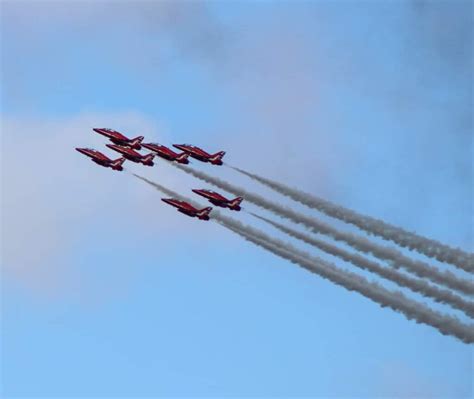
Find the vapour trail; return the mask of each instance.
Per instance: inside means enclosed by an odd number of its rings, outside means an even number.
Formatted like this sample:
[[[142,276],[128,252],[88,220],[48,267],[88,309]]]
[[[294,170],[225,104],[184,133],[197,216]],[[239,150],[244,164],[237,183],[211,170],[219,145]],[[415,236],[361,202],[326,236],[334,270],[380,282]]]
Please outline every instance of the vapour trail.
[[[440,313],[419,302],[407,298],[402,293],[388,290],[376,283],[370,282],[362,276],[342,270],[331,264],[297,249],[290,244],[273,238],[261,231],[251,227],[231,218],[222,215],[217,211],[213,210],[212,215],[217,222],[251,242],[324,278],[351,291],[356,291],[383,307],[388,307],[402,314],[409,320],[413,319],[420,323],[432,326],[445,335],[451,335],[466,343],[474,343],[474,325],[465,324],[455,317]],[[182,199],[188,199],[158,184],[138,175],[134,174],[134,176],[151,185],[167,195]]]
[[[474,285],[472,281],[457,276],[453,273],[449,271],[442,271],[434,266],[429,265],[421,261],[414,260],[404,255],[397,249],[372,242],[366,238],[352,233],[340,231],[316,218],[308,216],[269,200],[259,195],[233,185],[225,181],[197,170],[174,163],[170,163],[175,167],[199,179],[214,185],[234,195],[244,197],[244,201],[250,202],[296,223],[302,224],[315,233],[325,234],[337,241],[341,241],[351,246],[355,249],[372,255],[378,258],[389,262],[390,265],[396,268],[402,268],[422,278],[427,278],[435,282],[468,295],[474,295]]]
[[[309,244],[329,254],[336,256],[345,261],[347,261],[362,269],[375,273],[382,277],[394,282],[399,286],[408,288],[425,296],[433,299],[437,302],[447,304],[463,312],[470,317],[474,318],[474,302],[468,301],[449,290],[439,288],[430,284],[424,280],[410,277],[394,269],[384,267],[379,264],[356,253],[352,253],[331,244],[295,230],[284,225],[252,212],[248,212],[253,216],[273,226],[283,232],[291,236]]]
[[[226,225],[221,221],[217,221],[247,240],[266,249],[271,252],[320,276],[350,291],[356,291],[383,307],[389,307],[393,310],[402,314],[409,320],[413,319],[420,323],[429,325],[437,329],[444,335],[452,335],[466,343],[474,343],[474,324],[465,324],[455,317],[449,316],[433,310],[424,304],[410,299],[397,291],[391,291],[354,273],[347,272],[317,258],[312,257],[305,253],[294,248],[288,249],[287,244],[281,241],[272,239],[268,240],[252,234],[246,230]]]
[[[407,231],[399,227],[391,225],[381,220],[360,214],[354,211],[335,204],[331,202],[275,181],[244,170],[239,168],[228,165],[231,168],[294,200],[319,211],[350,224],[354,225],[370,234],[378,236],[386,240],[389,240],[401,246],[418,252],[427,256],[453,265],[467,272],[474,272],[474,255],[460,249],[451,247],[438,241],[424,237],[412,232]]]

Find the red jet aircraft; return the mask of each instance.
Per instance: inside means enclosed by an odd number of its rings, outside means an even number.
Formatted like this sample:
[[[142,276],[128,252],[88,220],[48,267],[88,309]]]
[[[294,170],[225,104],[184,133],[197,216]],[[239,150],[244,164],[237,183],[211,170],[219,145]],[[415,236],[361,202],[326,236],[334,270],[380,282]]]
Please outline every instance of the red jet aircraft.
[[[196,217],[202,220],[209,220],[209,214],[213,207],[204,208],[199,210],[190,204],[184,201],[181,201],[176,199],[172,199],[162,198],[162,201],[176,207],[178,211],[187,215],[191,217]]]
[[[143,136],[139,136],[135,138],[131,139],[128,138],[119,132],[111,129],[105,128],[93,128],[94,131],[110,139],[114,144],[129,147],[137,150],[141,150],[141,143],[144,138]]]
[[[222,158],[225,154],[225,152],[221,151],[214,154],[210,154],[198,147],[192,145],[186,144],[173,144],[174,147],[179,149],[185,152],[190,156],[200,161],[205,162],[209,162],[215,165],[223,165]]]
[[[209,200],[213,204],[220,207],[224,208],[228,208],[232,210],[239,211],[241,210],[240,204],[244,198],[238,197],[232,200],[230,200],[218,193],[210,190],[198,189],[193,189],[192,191],[201,196]]]
[[[107,144],[106,146],[122,154],[124,158],[136,163],[141,163],[147,166],[153,166],[154,164],[153,159],[155,155],[151,153],[146,155],[143,155],[137,152],[130,148],[120,146],[111,144]]]
[[[121,158],[114,160],[112,160],[102,153],[96,150],[87,148],[76,148],[77,151],[91,158],[92,161],[99,165],[112,168],[113,170],[122,171],[123,169],[122,165],[126,158]]]
[[[147,149],[155,152],[159,156],[163,158],[171,161],[175,161],[179,163],[185,164],[189,164],[188,155],[185,151],[180,154],[176,153],[172,150],[165,146],[155,143],[143,143],[142,146]]]

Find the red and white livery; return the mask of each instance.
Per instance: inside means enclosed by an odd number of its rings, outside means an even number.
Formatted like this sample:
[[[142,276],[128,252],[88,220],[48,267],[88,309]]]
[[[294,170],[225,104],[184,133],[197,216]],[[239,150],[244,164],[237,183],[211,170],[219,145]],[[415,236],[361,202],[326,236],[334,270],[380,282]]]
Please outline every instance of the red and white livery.
[[[207,199],[214,205],[219,207],[226,208],[237,211],[240,211],[241,209],[240,205],[243,200],[243,197],[237,197],[231,201],[222,195],[214,191],[202,189],[193,189],[192,191],[197,194]]]
[[[170,161],[175,161],[182,164],[188,164],[189,162],[187,153],[183,152],[179,154],[175,152],[169,148],[163,145],[156,143],[143,143],[142,146],[147,149],[156,153],[160,157]]]
[[[222,159],[225,154],[225,151],[221,151],[214,154],[210,154],[207,152],[196,146],[188,144],[173,144],[174,147],[179,149],[183,151],[193,158],[203,162],[208,162],[214,165],[223,165]]]
[[[121,133],[112,129],[104,128],[93,128],[93,131],[106,137],[110,139],[114,144],[132,148],[132,149],[141,150],[141,143],[145,137],[139,136],[132,139],[127,137]]]
[[[107,144],[106,146],[111,149],[120,153],[126,159],[136,163],[141,163],[147,166],[153,166],[154,164],[153,160],[155,155],[151,153],[146,155],[143,155],[130,148],[112,144]]]
[[[121,171],[123,170],[122,164],[123,164],[126,158],[121,158],[114,160],[111,159],[102,153],[96,150],[88,148],[76,148],[77,151],[89,157],[93,162],[104,167],[108,167],[114,170]]]
[[[209,220],[209,214],[213,207],[202,208],[204,209],[198,209],[193,206],[187,202],[175,199],[169,198],[162,198],[162,201],[172,206],[176,207],[178,211],[191,217],[196,217],[201,220]]]

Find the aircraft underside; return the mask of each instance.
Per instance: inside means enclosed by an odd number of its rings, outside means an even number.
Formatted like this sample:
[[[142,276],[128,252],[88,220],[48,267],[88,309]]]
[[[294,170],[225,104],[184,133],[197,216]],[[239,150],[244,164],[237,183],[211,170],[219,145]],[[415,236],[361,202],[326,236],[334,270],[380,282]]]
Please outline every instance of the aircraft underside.
[[[227,205],[221,202],[210,200],[210,202],[214,205],[219,207],[226,208],[227,206]]]
[[[182,209],[178,209],[178,211],[182,213],[192,217],[193,216],[195,216],[194,213],[192,213],[188,211],[186,211]]]

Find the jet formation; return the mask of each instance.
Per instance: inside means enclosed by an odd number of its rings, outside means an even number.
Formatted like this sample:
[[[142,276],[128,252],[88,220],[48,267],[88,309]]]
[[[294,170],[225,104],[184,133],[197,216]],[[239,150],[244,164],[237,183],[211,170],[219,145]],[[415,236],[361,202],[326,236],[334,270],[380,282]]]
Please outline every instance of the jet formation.
[[[138,136],[134,138],[130,138],[123,134],[115,130],[107,128],[92,128],[93,131],[109,139],[111,143],[105,146],[121,155],[121,157],[114,160],[99,151],[89,148],[76,148],[77,151],[88,157],[96,164],[118,171],[124,171],[123,165],[126,160],[148,166],[154,166],[153,158],[157,156],[171,162],[175,162],[181,164],[189,164],[189,157],[205,163],[209,163],[213,165],[223,165],[222,159],[226,153],[223,150],[212,154],[194,145],[188,144],[173,144],[172,146],[182,151],[177,153],[168,147],[164,145],[156,143],[143,143],[144,136]],[[221,194],[214,191],[203,189],[193,189],[192,191],[198,195],[205,198],[213,205],[235,211],[240,211],[243,198],[228,199]],[[162,201],[176,208],[177,211],[191,217],[195,217],[201,220],[210,220],[209,214],[213,208],[209,207],[199,209],[188,202],[173,198],[162,198]],[[152,152],[144,154],[137,152],[144,148]]]

